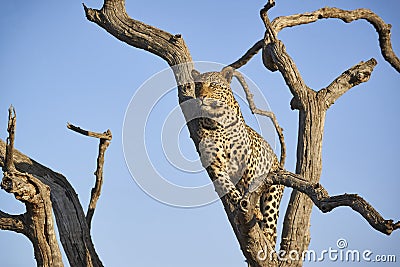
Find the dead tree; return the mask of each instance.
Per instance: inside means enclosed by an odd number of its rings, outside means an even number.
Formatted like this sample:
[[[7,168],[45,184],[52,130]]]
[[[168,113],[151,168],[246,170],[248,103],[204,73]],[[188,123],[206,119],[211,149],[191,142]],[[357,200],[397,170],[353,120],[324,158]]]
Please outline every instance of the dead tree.
[[[260,13],[266,29],[264,37],[254,45],[238,60],[228,66],[234,69],[242,67],[261,49],[264,66],[271,71],[280,71],[293,96],[291,108],[299,111],[299,128],[296,175],[283,170],[265,177],[260,181],[256,181],[245,196],[238,207],[232,206],[225,198],[221,199],[228,217],[234,229],[244,255],[251,266],[302,266],[302,261],[278,261],[273,256],[260,259],[259,251],[272,250],[266,243],[264,235],[254,222],[254,209],[258,198],[266,184],[281,184],[294,188],[286,214],[282,236],[281,250],[289,251],[294,250],[301,254],[308,246],[310,239],[309,229],[311,210],[313,203],[323,212],[327,212],[339,206],[348,206],[359,213],[377,230],[387,234],[400,227],[400,223],[395,224],[390,220],[383,219],[375,209],[358,195],[345,195],[330,197],[322,186],[318,183],[321,175],[322,157],[322,142],[326,110],[342,95],[353,87],[368,80],[377,62],[373,59],[357,64],[346,71],[325,88],[318,91],[309,88],[302,79],[297,67],[285,50],[284,44],[277,38],[277,33],[284,28],[313,22],[325,18],[338,18],[348,23],[360,19],[364,19],[371,23],[378,32],[381,50],[384,57],[396,70],[400,71],[400,62],[391,48],[390,35],[390,26],[371,11],[364,9],[349,11],[332,8],[325,8],[309,13],[277,18],[272,21],[268,18],[267,11],[274,6],[274,2],[270,0]],[[131,18],[126,13],[124,0],[105,0],[102,9],[96,10],[85,7],[87,19],[94,22],[118,39],[132,46],[143,49],[164,59],[173,70],[178,86],[178,96],[185,118],[191,118],[190,106],[183,104],[194,97],[194,85],[190,74],[193,67],[190,53],[181,35],[174,35]],[[197,141],[195,121],[191,120],[187,125],[195,146]]]
[[[281,184],[294,189],[285,216],[280,249],[286,251],[296,250],[300,254],[307,249],[310,239],[309,225],[312,205],[316,205],[322,212],[328,212],[339,206],[348,206],[363,216],[374,229],[388,235],[400,227],[400,222],[395,223],[391,220],[386,220],[367,202],[357,195],[347,194],[331,197],[319,182],[322,166],[322,144],[326,110],[341,96],[353,87],[369,80],[377,61],[373,59],[355,65],[344,72],[327,87],[320,90],[314,90],[305,84],[294,62],[285,50],[285,45],[277,38],[277,33],[284,28],[315,22],[321,19],[336,18],[348,23],[362,18],[372,24],[378,33],[380,46],[383,56],[396,70],[400,72],[400,62],[391,48],[390,33],[390,26],[374,13],[365,9],[349,11],[332,8],[323,8],[310,13],[275,18],[271,21],[268,16],[268,10],[274,6],[274,2],[270,0],[260,13],[266,29],[264,36],[239,59],[227,67],[233,69],[234,76],[238,78],[245,90],[248,97],[250,107],[253,112],[269,116],[273,121],[281,141],[281,157],[282,169],[254,181],[238,206],[234,206],[225,198],[221,199],[229,220],[232,225],[244,255],[250,266],[302,266],[302,261],[279,261],[276,255],[270,252],[276,250],[267,243],[263,232],[254,222],[256,202],[266,186],[273,184]],[[0,162],[4,175],[1,185],[4,190],[15,195],[16,199],[24,203],[26,207],[26,213],[18,215],[11,215],[0,211],[0,229],[21,233],[27,236],[33,244],[38,266],[62,266],[61,254],[56,240],[52,216],[53,212],[58,226],[61,242],[71,266],[103,266],[91,241],[90,229],[91,221],[101,189],[103,177],[104,154],[112,137],[110,130],[103,133],[94,133],[69,124],[68,128],[78,133],[100,139],[95,186],[92,191],[91,198],[87,213],[85,214],[74,190],[65,177],[47,168],[14,149],[16,117],[14,109],[10,107],[7,143],[0,139]],[[94,22],[118,39],[132,46],[146,50],[164,59],[173,70],[178,86],[178,98],[184,115],[188,120],[187,126],[195,145],[198,140],[195,120],[189,120],[192,116],[190,106],[183,103],[195,97],[193,80],[191,74],[193,67],[191,55],[181,35],[174,35],[131,18],[126,13],[124,0],[104,0],[103,7],[99,10],[84,7],[88,20]],[[284,170],[285,149],[282,132],[273,113],[264,113],[255,106],[252,97],[240,75],[236,70],[245,65],[261,49],[264,66],[271,71],[280,71],[292,95],[291,108],[299,113],[299,129],[296,174]]]
[[[14,108],[10,106],[8,128],[9,136],[6,143],[0,139],[0,162],[4,175],[1,184],[1,188],[14,195],[16,199],[24,203],[26,207],[26,212],[19,215],[11,215],[0,211],[0,229],[25,234],[33,244],[35,257],[38,266],[63,266],[61,254],[56,238],[53,220],[53,210],[59,232],[60,240],[71,266],[103,266],[96,252],[91,238],[90,229],[91,222],[100,193],[103,180],[103,169],[105,152],[112,138],[111,130],[103,133],[96,133],[84,130],[71,124],[66,125],[70,129],[84,135],[100,139],[97,163],[95,187],[92,189],[90,203],[86,215],[75,191],[65,177],[36,162],[25,155],[14,149],[14,143],[16,123],[16,116]]]

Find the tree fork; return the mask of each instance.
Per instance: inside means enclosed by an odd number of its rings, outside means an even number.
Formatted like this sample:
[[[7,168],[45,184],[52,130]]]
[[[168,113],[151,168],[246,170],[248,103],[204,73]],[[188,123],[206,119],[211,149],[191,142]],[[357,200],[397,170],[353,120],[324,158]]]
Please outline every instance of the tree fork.
[[[42,165],[13,148],[13,161],[16,171],[23,174],[27,173],[37,179],[33,182],[39,181],[50,188],[50,197],[53,210],[57,224],[61,243],[71,266],[103,266],[94,248],[86,221],[86,218],[76,192],[66,178],[62,175]],[[0,229],[10,230],[27,235],[29,230],[26,224],[27,219],[26,214],[18,215],[11,215],[0,211]],[[4,141],[0,139],[0,166],[5,167],[7,145]]]
[[[37,262],[37,266],[49,267],[54,266],[59,267],[63,267],[62,257],[56,237],[53,220],[52,211],[52,203],[50,197],[50,188],[45,184],[31,174],[18,172],[15,167],[14,162],[14,147],[16,120],[15,109],[11,106],[9,110],[8,126],[7,130],[9,134],[7,141],[5,161],[3,168],[3,178],[1,184],[1,188],[14,195],[16,199],[24,203],[26,208],[26,213],[20,216],[8,217],[14,220],[14,227],[9,227],[8,230],[13,230],[24,234],[30,239],[33,245],[35,257]],[[20,224],[19,228],[15,227]]]

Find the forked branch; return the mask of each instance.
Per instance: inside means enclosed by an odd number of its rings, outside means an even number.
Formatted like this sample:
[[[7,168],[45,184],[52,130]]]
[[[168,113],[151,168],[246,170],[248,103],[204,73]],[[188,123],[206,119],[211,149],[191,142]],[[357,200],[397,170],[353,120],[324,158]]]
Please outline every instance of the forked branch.
[[[31,174],[19,172],[15,167],[14,160],[14,144],[16,121],[15,110],[11,106],[9,110],[8,131],[9,135],[7,141],[5,163],[3,169],[3,178],[1,184],[1,188],[7,192],[14,195],[16,199],[24,203],[26,208],[26,213],[23,215],[11,215],[1,212],[0,224],[2,229],[12,230],[26,235],[32,241],[35,256],[38,266],[57,266],[62,267],[63,265],[61,254],[56,237],[54,227],[52,211],[52,203],[50,197],[50,187]]]
[[[348,206],[363,216],[374,229],[385,234],[390,235],[395,230],[400,229],[400,221],[393,223],[393,220],[385,220],[375,209],[375,208],[362,198],[356,194],[346,194],[335,196],[330,196],[323,186],[318,183],[311,183],[299,175],[281,169],[280,171],[271,173],[269,175],[255,179],[241,202],[241,207],[245,207],[249,205],[250,197],[258,196],[262,194],[269,186],[276,184],[287,186],[297,190],[307,195],[313,202],[323,213],[327,213],[340,206]]]
[[[271,27],[277,35],[284,28],[297,26],[316,22],[321,19],[329,19],[333,18],[340,19],[346,23],[350,23],[356,20],[365,20],[373,26],[378,34],[379,42],[381,53],[385,60],[391,64],[393,68],[400,72],[400,61],[399,59],[393,50],[391,40],[391,25],[385,23],[383,19],[369,9],[358,9],[350,11],[336,8],[325,7],[312,12],[305,13],[288,16],[280,16],[271,21]],[[246,64],[253,56],[257,54],[260,49],[262,49],[262,39],[252,46],[240,59],[230,64],[230,66],[237,69]]]
[[[67,128],[83,135],[98,138],[100,139],[99,144],[99,150],[97,160],[97,165],[95,173],[96,178],[95,185],[91,191],[91,196],[86,217],[86,221],[90,230],[91,227],[91,223],[97,203],[100,196],[103,182],[103,176],[104,160],[105,152],[109,145],[112,138],[112,134],[110,129],[103,133],[98,133],[86,130],[81,129],[81,128],[68,123]]]
[[[12,157],[16,172],[8,172],[2,185],[10,190],[22,190],[18,195],[23,199],[31,199],[25,195],[35,196],[35,193],[31,194],[30,188],[36,188],[38,197],[32,197],[36,200],[44,199],[48,196],[52,199],[46,206],[45,212],[48,219],[53,218],[49,212],[52,206],[58,226],[59,236],[71,266],[103,266],[94,248],[84,214],[76,192],[64,176],[40,164],[17,150],[13,147],[8,146],[4,141],[0,139],[0,166],[6,171],[6,159],[10,152],[6,150],[12,148]],[[30,231],[34,231],[34,228],[30,227],[28,218],[32,215],[28,212],[22,215],[9,215],[4,212],[0,214],[0,222],[2,229],[21,231],[28,236]],[[52,227],[52,221],[48,220],[45,224],[46,227]],[[27,211],[33,206],[27,203]],[[52,235],[48,234],[49,240],[52,240]],[[44,245],[46,251],[46,245]]]
[[[327,87],[318,91],[317,97],[319,97],[325,104],[325,108],[327,109],[340,97],[350,89],[355,86],[361,83],[368,81],[374,69],[378,62],[373,58],[365,62],[362,62],[352,67],[344,72],[337,78]]]
[[[378,34],[379,38],[379,43],[382,55],[399,73],[400,71],[400,61],[393,50],[391,42],[391,25],[386,23],[376,14],[370,10],[366,9],[358,9],[350,11],[336,8],[325,7],[312,12],[288,16],[277,17],[272,22],[272,26],[277,34],[283,28],[296,26],[315,22],[321,19],[335,18],[340,19],[346,23],[350,23],[356,20],[362,19],[367,21],[374,27]]]
[[[192,68],[189,64],[180,69],[174,69],[174,65],[191,62],[191,57],[181,35],[173,35],[130,18],[126,13],[123,0],[105,0],[101,10],[95,10],[85,7],[87,18],[105,29],[115,37],[135,47],[143,49],[161,57],[167,61],[174,71],[178,85],[184,85],[193,82],[190,75]],[[286,52],[283,44],[277,39],[276,34],[279,32],[266,16],[266,11],[274,4],[272,0],[269,5],[260,13],[266,26],[266,34],[263,40],[258,42],[239,60],[231,64],[231,67],[236,68],[243,66],[263,47],[263,57],[265,65],[272,70],[278,69],[284,77],[296,101],[304,106],[307,101],[316,99],[318,93],[307,87],[293,61]],[[254,214],[245,213],[244,205],[241,213],[227,201],[223,197],[222,199],[226,212],[241,246],[243,252],[251,266],[272,266],[267,262],[261,262],[257,254],[267,243],[262,231],[255,222]],[[315,115],[318,120],[314,120],[312,125],[305,125],[306,112],[302,111],[301,118],[304,125],[299,125],[310,131],[302,131],[308,133],[317,132],[317,136],[313,136],[314,143],[306,141],[309,146],[321,147],[324,121],[324,108],[317,109]],[[193,85],[177,87],[180,103],[187,97],[194,97]],[[195,132],[192,124],[188,123],[189,131],[196,144]],[[313,161],[310,155],[310,165],[320,162],[320,152]],[[311,176],[319,178],[319,172],[317,164],[316,171],[307,173]],[[297,223],[300,228],[307,224],[307,217],[304,223]],[[253,198],[253,202],[245,207],[249,208],[258,200]],[[183,110],[185,117],[191,117],[186,114],[187,110]],[[305,197],[312,207],[311,202]],[[249,194],[253,197],[257,194]],[[303,202],[299,202],[302,208]],[[301,250],[303,247],[295,247]],[[267,181],[268,185],[272,183]],[[393,228],[397,227],[396,223]]]
[[[260,15],[264,23],[266,29],[264,39],[262,55],[264,66],[271,71],[279,70],[282,75],[294,98],[297,101],[302,105],[305,105],[304,101],[307,101],[307,94],[312,94],[315,92],[307,86],[302,77],[295,63],[286,51],[284,44],[277,38],[277,34],[273,28],[267,13],[268,11],[273,5],[268,4],[260,11]]]

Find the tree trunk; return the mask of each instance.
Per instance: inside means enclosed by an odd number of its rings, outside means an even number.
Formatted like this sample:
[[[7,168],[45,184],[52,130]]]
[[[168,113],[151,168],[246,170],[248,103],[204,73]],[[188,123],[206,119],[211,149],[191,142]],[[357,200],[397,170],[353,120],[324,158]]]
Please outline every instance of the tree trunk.
[[[262,48],[262,61],[267,69],[280,72],[293,96],[291,107],[299,111],[299,120],[296,174],[284,170],[285,150],[283,135],[274,114],[262,112],[256,108],[252,99],[248,97],[249,104],[253,112],[270,116],[274,123],[281,141],[281,169],[261,177],[255,178],[238,205],[233,205],[224,196],[221,200],[228,218],[250,267],[282,266],[302,266],[302,253],[307,250],[310,240],[310,221],[312,208],[314,204],[323,212],[328,212],[339,206],[348,206],[363,216],[373,228],[388,235],[400,227],[400,222],[395,223],[391,220],[386,220],[367,202],[359,196],[347,194],[331,197],[319,183],[322,170],[322,147],[326,112],[337,99],[353,87],[361,83],[368,81],[377,62],[373,59],[357,64],[343,73],[327,87],[317,91],[308,87],[303,80],[294,62],[285,50],[285,46],[277,37],[278,32],[284,28],[314,22],[323,18],[338,18],[347,23],[360,19],[365,19],[374,26],[378,33],[382,55],[396,70],[400,72],[400,61],[392,50],[390,38],[390,27],[377,15],[366,9],[347,11],[334,8],[324,8],[308,13],[276,18],[271,23],[267,14],[268,10],[274,6],[274,1],[270,0],[260,13],[266,29],[264,37],[249,49],[247,53],[238,60],[228,66],[246,90],[245,81],[235,69],[242,67]],[[52,212],[54,211],[61,241],[71,266],[102,266],[93,244],[90,233],[91,222],[101,190],[103,175],[104,154],[112,137],[111,132],[94,133],[69,124],[68,128],[82,134],[100,139],[95,186],[92,191],[88,212],[85,215],[76,193],[65,177],[32,160],[27,156],[13,149],[15,118],[9,118],[9,137],[6,143],[0,140],[0,164],[3,168],[4,175],[2,183],[3,188],[25,204],[27,212],[19,215],[11,215],[0,211],[0,229],[14,231],[25,235],[32,241],[38,266],[63,266],[61,255],[54,230]],[[192,139],[197,148],[200,140],[197,134],[197,124],[194,118],[190,100],[195,98],[194,83],[191,75],[193,64],[189,50],[180,34],[172,34],[130,18],[126,12],[124,0],[104,0],[103,6],[99,11],[84,6],[87,19],[97,24],[118,39],[130,45],[150,52],[164,59],[172,69],[178,86],[178,99]],[[256,221],[255,210],[261,194],[270,186],[276,184],[283,185],[294,188],[285,215],[280,248],[290,256],[281,261],[275,250],[268,242],[264,232]],[[252,94],[245,90],[247,96]],[[295,256],[297,260],[290,259]]]
[[[296,173],[301,175],[303,178],[312,183],[318,183],[322,172],[322,146],[325,118],[326,113],[325,108],[314,92],[307,94],[306,106],[299,111],[299,128],[298,135],[297,158]],[[313,203],[308,196],[294,189],[291,195],[289,204],[285,216],[285,221],[292,222],[284,224],[282,232],[281,250],[290,251],[297,251],[299,254],[308,249],[310,238],[310,222]],[[301,253],[298,261],[293,261],[281,262],[281,266],[302,266]]]

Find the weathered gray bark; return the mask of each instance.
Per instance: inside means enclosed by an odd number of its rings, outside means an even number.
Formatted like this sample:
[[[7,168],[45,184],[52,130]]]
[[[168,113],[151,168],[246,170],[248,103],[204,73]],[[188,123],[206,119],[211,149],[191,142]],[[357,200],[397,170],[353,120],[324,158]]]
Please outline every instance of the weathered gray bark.
[[[324,8],[312,13],[277,18],[274,23],[270,23],[267,14],[268,9],[274,5],[267,5],[260,13],[266,27],[263,48],[263,58],[265,66],[272,71],[279,70],[284,78],[293,96],[291,104],[292,109],[299,109],[299,123],[296,172],[308,181],[314,184],[318,184],[322,170],[322,144],[326,111],[336,100],[351,88],[363,82],[368,81],[373,69],[377,63],[375,59],[360,63],[345,72],[327,87],[319,91],[315,91],[306,86],[295,64],[285,50],[283,43],[276,38],[277,32],[284,27],[289,27],[312,22],[324,18],[340,18],[346,22],[350,22],[357,19],[365,19],[373,24],[379,35],[382,54],[399,72],[399,61],[392,50],[390,40],[390,26],[386,25],[379,17],[369,10],[361,9],[350,11],[346,11],[334,8]],[[286,251],[296,250],[300,256],[307,249],[310,241],[310,220],[313,203],[308,197],[297,190],[293,190],[285,216],[280,249]],[[281,261],[279,266],[302,266],[302,261],[289,261]]]
[[[67,128],[83,135],[92,137],[99,138],[100,142],[99,143],[99,148],[97,162],[97,167],[95,173],[96,178],[95,185],[91,191],[91,196],[87,212],[86,217],[87,224],[90,231],[92,220],[97,203],[100,196],[103,182],[103,171],[105,155],[106,150],[110,144],[112,138],[112,134],[110,129],[103,133],[97,133],[85,130],[68,123]]]
[[[86,16],[90,21],[94,22],[118,39],[132,46],[143,49],[157,55],[166,60],[173,70],[175,75],[178,86],[178,96],[182,111],[186,119],[193,118],[191,107],[184,102],[194,97],[194,88],[191,73],[193,67],[189,51],[180,35],[173,35],[130,18],[126,13],[124,0],[105,0],[103,6],[100,10],[96,10],[85,7]],[[268,246],[264,232],[254,223],[253,213],[247,212],[243,213],[237,211],[236,207],[232,206],[226,198],[221,199],[229,220],[236,235],[245,256],[252,266],[268,266],[269,259],[266,261],[257,256],[259,252],[264,250],[267,246],[269,251],[274,249]],[[187,121],[188,128],[196,147],[200,141],[196,135],[196,120]]]
[[[333,9],[324,9],[317,11],[312,16],[308,14],[277,18],[270,24],[267,14],[267,10],[274,5],[268,5],[260,12],[266,27],[266,33],[264,39],[259,41],[243,56],[229,66],[234,69],[245,65],[259,50],[263,48],[263,61],[267,68],[273,71],[280,70],[289,88],[293,95],[292,108],[299,110],[298,162],[296,171],[312,186],[318,183],[322,167],[322,142],[326,110],[335,100],[352,87],[368,80],[376,63],[374,59],[360,63],[343,74],[328,87],[318,92],[311,89],[303,81],[293,61],[286,52],[282,43],[276,37],[277,32],[283,28],[312,22],[318,19],[332,17],[341,18],[349,22],[355,19],[365,18],[366,14],[371,17],[377,16],[364,10],[350,12]],[[189,51],[180,35],[173,35],[132,19],[126,14],[124,0],[105,0],[101,10],[90,9],[85,6],[86,15],[89,20],[96,23],[118,39],[135,47],[143,49],[159,56],[167,61],[174,71],[178,87],[179,104],[194,97],[192,81],[190,74],[193,66],[189,64],[191,59]],[[275,257],[269,258],[269,252],[275,249],[270,247],[262,231],[255,222],[254,211],[257,196],[256,192],[249,192],[243,200],[239,208],[231,205],[225,198],[221,199],[230,222],[240,244],[242,250],[250,266],[275,266],[279,263]],[[308,193],[312,198],[312,192],[294,190],[286,215],[281,248],[287,250],[296,249],[300,253],[308,247],[309,239],[309,220],[313,203],[310,198],[302,193]],[[390,232],[399,226],[383,219],[376,224],[382,228],[382,232]],[[195,135],[196,122],[191,121],[187,125],[196,146],[199,138]],[[296,184],[285,183],[285,177],[279,174],[273,183],[281,183],[296,188]],[[181,105],[184,117],[191,118],[190,107]],[[385,32],[385,41],[380,44],[390,48],[390,40]],[[378,29],[377,25],[386,25],[374,17],[374,26]],[[371,210],[354,208],[361,213],[367,213]],[[290,262],[280,262],[279,265],[290,265]],[[184,64],[183,67],[176,68],[175,64]],[[259,111],[256,107],[252,107],[253,112]],[[395,67],[397,60],[392,60]],[[295,262],[296,267],[302,262]],[[348,206],[354,207],[347,201]]]
[[[14,231],[26,235],[31,241],[34,247],[35,256],[38,266],[63,266],[61,255],[54,231],[52,214],[53,210],[59,231],[60,240],[71,266],[103,266],[94,248],[90,234],[90,228],[86,222],[86,218],[76,193],[65,177],[36,162],[13,148],[10,156],[9,145],[0,140],[0,164],[3,168],[4,173],[2,188],[15,195],[17,199],[25,203],[27,212],[20,215],[11,215],[0,211],[0,229]]]
[[[339,206],[348,206],[363,216],[373,228],[387,235],[400,227],[400,222],[395,223],[391,220],[385,220],[368,202],[356,195],[344,195],[330,197],[325,189],[318,183],[322,169],[322,144],[326,111],[342,95],[356,85],[368,81],[377,62],[374,58],[358,64],[343,73],[327,87],[318,91],[308,87],[303,80],[295,64],[285,50],[284,44],[277,38],[277,33],[282,29],[316,21],[323,18],[338,18],[348,22],[363,18],[371,23],[378,32],[381,50],[384,57],[396,70],[400,71],[400,62],[391,48],[390,35],[390,26],[371,11],[363,9],[348,11],[332,8],[325,8],[309,13],[276,18],[271,23],[266,12],[274,5],[272,0],[260,12],[266,28],[264,38],[256,43],[237,61],[229,65],[245,89],[248,97],[250,107],[253,112],[269,116],[273,120],[282,144],[281,156],[282,170],[254,181],[238,206],[233,206],[224,196],[221,200],[244,255],[250,266],[302,266],[302,261],[278,261],[273,248],[256,222],[255,217],[256,203],[265,188],[272,184],[281,184],[294,188],[285,216],[281,245],[281,250],[290,251],[295,249],[299,255],[307,249],[310,239],[309,227],[311,211],[314,204],[323,212],[328,212]],[[75,192],[65,177],[37,163],[21,153],[13,149],[14,131],[10,132],[10,141],[7,145],[0,139],[0,164],[4,169],[2,187],[26,204],[27,213],[19,215],[11,215],[0,211],[0,228],[24,234],[33,242],[38,266],[62,266],[61,256],[56,239],[51,215],[53,209],[60,234],[61,241],[71,266],[103,266],[94,248],[90,234],[91,221],[101,190],[103,175],[104,154],[111,138],[111,132],[97,133],[83,130],[78,127],[68,124],[68,128],[82,134],[100,139],[95,186],[92,191],[91,198],[86,216]],[[196,121],[192,121],[191,107],[184,102],[194,97],[194,86],[191,74],[193,67],[190,53],[181,35],[174,35],[130,18],[126,13],[124,0],[105,0],[101,10],[90,9],[84,6],[87,18],[101,27],[118,39],[132,46],[146,50],[166,60],[174,72],[178,87],[178,98],[192,138],[197,147],[199,141],[196,131]],[[248,89],[235,70],[246,64],[261,49],[263,62],[267,69],[281,72],[293,97],[290,107],[299,111],[299,124],[296,175],[284,170],[285,149],[282,132],[274,115],[262,111],[255,106]]]
[[[14,194],[16,198],[24,203],[26,207],[26,213],[20,216],[21,219],[15,224],[21,223],[23,226],[23,231],[16,231],[22,233],[30,239],[33,245],[34,249],[35,258],[37,262],[37,266],[44,266],[48,267],[53,266],[63,267],[62,257],[56,237],[53,221],[52,212],[52,204],[50,198],[50,188],[32,175],[14,170],[5,172],[2,182],[2,188],[9,193]]]
[[[294,189],[308,196],[320,211],[327,213],[338,207],[347,206],[351,208],[362,215],[374,229],[385,234],[390,235],[395,230],[400,228],[400,221],[394,224],[392,220],[386,220],[367,202],[362,198],[356,194],[346,194],[334,196],[330,196],[324,187],[318,183],[313,183],[306,180],[301,176],[284,170],[281,170],[277,172],[271,173],[265,177],[261,177],[252,184],[249,193],[255,192],[260,195],[266,188],[272,184],[281,184]],[[248,196],[245,196],[242,201],[248,201]]]
[[[47,266],[45,267],[56,266],[61,267],[63,266],[61,253],[57,241],[53,222],[52,211],[52,204],[50,198],[50,188],[45,184],[31,174],[19,172],[15,167],[14,160],[14,145],[16,122],[16,116],[14,108],[10,106],[7,130],[9,134],[7,141],[3,170],[4,175],[1,184],[1,188],[14,195],[16,199],[24,203],[26,208],[26,213],[15,216],[5,215],[9,222],[4,227],[0,225],[1,229],[14,230],[17,232],[22,233],[30,239],[33,245],[35,257],[37,262],[37,266]]]
[[[96,184],[93,190],[87,215],[85,214],[74,189],[63,175],[53,171],[31,159],[17,150],[13,150],[13,163],[15,167],[15,171],[11,173],[4,173],[3,187],[11,193],[15,193],[13,188],[27,192],[34,187],[38,196],[32,198],[37,202],[27,205],[27,213],[19,215],[11,215],[0,211],[0,229],[14,231],[26,235],[33,243],[38,266],[62,266],[61,254],[54,248],[57,244],[55,237],[51,231],[52,225],[51,209],[53,210],[58,228],[61,243],[71,266],[103,266],[95,250],[90,233],[90,224],[100,192],[104,159],[104,153],[111,139],[111,132],[100,134],[87,131],[89,135],[100,139],[98,164],[96,172]],[[6,161],[6,143],[0,139],[0,166],[5,167]],[[40,242],[44,237],[51,242],[50,249],[46,243]],[[25,189],[13,186],[22,183],[26,184]],[[46,223],[39,220],[45,215]],[[48,254],[43,254],[43,250]]]

